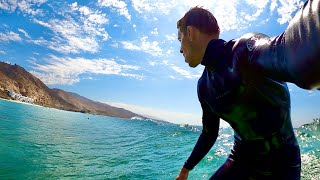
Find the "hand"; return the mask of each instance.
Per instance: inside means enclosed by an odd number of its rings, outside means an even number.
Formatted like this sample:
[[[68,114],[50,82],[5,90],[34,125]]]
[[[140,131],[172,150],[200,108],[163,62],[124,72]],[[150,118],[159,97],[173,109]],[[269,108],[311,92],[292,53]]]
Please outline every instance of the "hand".
[[[176,180],[186,180],[188,178],[189,172],[190,170],[187,169],[183,167],[178,175],[175,179]]]

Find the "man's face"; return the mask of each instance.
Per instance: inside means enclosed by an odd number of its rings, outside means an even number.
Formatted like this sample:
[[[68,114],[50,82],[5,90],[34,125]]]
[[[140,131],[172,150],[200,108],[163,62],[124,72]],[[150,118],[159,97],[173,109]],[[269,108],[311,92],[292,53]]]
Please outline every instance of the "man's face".
[[[181,30],[180,32],[180,28],[178,28],[178,40],[179,40],[181,44],[180,51],[183,55],[185,59],[185,62],[189,64],[190,67],[195,67],[200,64],[201,60],[202,59],[197,57],[197,52],[195,49],[193,43],[195,42],[192,42],[189,40],[187,32],[184,34]]]

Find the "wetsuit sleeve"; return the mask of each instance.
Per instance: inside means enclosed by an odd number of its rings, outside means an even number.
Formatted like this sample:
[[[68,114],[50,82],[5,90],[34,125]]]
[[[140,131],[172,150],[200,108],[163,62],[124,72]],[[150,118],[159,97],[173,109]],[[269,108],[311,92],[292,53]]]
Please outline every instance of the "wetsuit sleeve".
[[[219,130],[219,124],[220,119],[209,111],[210,110],[205,107],[204,107],[202,103],[201,103],[203,111],[203,116],[202,121],[203,127],[202,131],[194,148],[190,156],[184,165],[184,168],[191,170],[198,164],[209,151],[211,149],[217,138]]]
[[[307,89],[320,89],[320,0],[309,0],[304,5],[296,14],[285,31],[278,36],[267,40],[259,40],[255,41],[256,48],[252,50],[251,59],[254,65],[266,75],[274,79],[293,83],[302,88]],[[251,46],[247,42],[247,46],[250,52]]]

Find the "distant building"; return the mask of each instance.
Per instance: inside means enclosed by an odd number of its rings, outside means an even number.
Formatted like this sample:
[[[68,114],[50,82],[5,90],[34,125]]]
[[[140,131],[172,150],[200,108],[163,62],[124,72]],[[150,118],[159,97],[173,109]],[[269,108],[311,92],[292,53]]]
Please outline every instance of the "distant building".
[[[7,91],[9,92],[8,95],[13,98],[16,99],[16,95],[18,94],[12,91]]]
[[[22,102],[30,103],[34,103],[34,99],[32,98],[26,97],[18,93],[12,92],[14,91],[9,91],[8,95],[14,99]]]

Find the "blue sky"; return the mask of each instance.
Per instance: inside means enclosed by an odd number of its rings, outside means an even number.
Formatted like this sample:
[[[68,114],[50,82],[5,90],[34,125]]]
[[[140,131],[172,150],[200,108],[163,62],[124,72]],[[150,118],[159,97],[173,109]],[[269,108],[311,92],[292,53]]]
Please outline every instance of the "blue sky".
[[[180,45],[177,39],[176,23],[190,7],[198,5],[210,10],[216,17],[222,30],[221,38],[227,40],[235,39],[248,32],[260,32],[272,36],[276,36],[285,30],[294,14],[304,2],[299,0],[223,0],[209,1],[175,0],[171,1],[159,0],[98,0],[66,1],[34,0],[0,0],[0,61],[20,65],[40,79],[51,88],[58,88],[68,91],[74,92],[91,99],[131,110],[135,112],[176,123],[201,124],[201,109],[197,97],[196,89],[197,81],[203,70],[203,65],[193,69],[188,67],[179,51]],[[292,102],[292,115],[293,123],[296,127],[320,117],[320,92],[303,90],[289,83]]]

